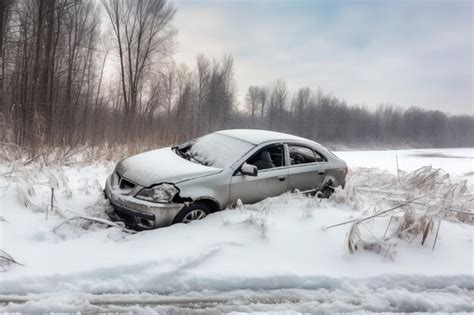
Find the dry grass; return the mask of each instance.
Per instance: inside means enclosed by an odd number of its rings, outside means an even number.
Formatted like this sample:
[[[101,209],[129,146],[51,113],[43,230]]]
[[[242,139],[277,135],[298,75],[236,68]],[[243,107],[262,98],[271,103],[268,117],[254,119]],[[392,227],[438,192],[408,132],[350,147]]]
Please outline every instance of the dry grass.
[[[472,191],[465,179],[456,180],[442,170],[426,166],[409,173],[402,173],[400,179],[395,176],[378,170],[368,169],[362,169],[353,173],[346,192],[351,198],[360,199],[363,204],[372,203],[387,206],[386,210],[373,206],[374,212],[363,218],[354,220],[341,224],[352,223],[347,240],[347,246],[350,253],[363,249],[381,253],[386,247],[385,258],[397,240],[415,241],[424,246],[430,241],[434,249],[441,220],[448,220],[471,225],[474,221],[474,199]],[[383,235],[368,228],[369,225],[374,226],[374,221],[386,225]]]
[[[430,166],[426,166],[409,173],[402,173],[399,182],[397,177],[385,172],[375,169],[360,168],[355,171],[348,183],[347,191],[352,194],[351,196],[360,200],[364,203],[395,205],[417,196],[426,196],[410,204],[418,212],[426,213],[431,216],[438,215],[451,220],[456,220],[467,223],[473,223],[474,199],[473,189],[468,184],[467,180],[463,179],[452,178],[449,174],[440,169],[434,169]]]
[[[118,145],[106,144],[99,146],[86,146],[72,147],[68,146],[58,147],[44,147],[37,151],[34,155],[17,145],[9,143],[0,143],[0,162],[10,165],[22,166],[26,166],[32,163],[38,166],[44,167],[53,166],[62,166],[83,163],[91,163],[96,161],[109,162],[116,162],[128,156],[136,154],[150,150],[160,148],[156,146],[140,144]]]
[[[6,252],[4,250],[0,249],[0,271],[5,272],[14,264],[20,265],[23,266],[23,264],[22,264],[17,261],[10,255]]]

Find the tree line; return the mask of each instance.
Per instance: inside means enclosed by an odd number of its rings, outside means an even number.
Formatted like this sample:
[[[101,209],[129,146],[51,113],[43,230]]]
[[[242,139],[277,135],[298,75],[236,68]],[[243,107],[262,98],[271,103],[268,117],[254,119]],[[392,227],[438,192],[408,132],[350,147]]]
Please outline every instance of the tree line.
[[[328,94],[324,94],[319,88],[315,91],[307,87],[301,88],[292,93],[288,90],[286,82],[280,79],[268,87],[249,86],[246,96],[247,116],[250,116],[245,127],[256,127],[289,132],[325,143],[340,144],[356,147],[386,145],[425,147],[470,147],[474,145],[474,117],[467,115],[452,116],[440,111],[423,109],[416,107],[410,107],[405,109],[387,104],[381,104],[376,109],[370,110],[363,106],[353,105],[349,106],[346,102]]]
[[[167,0],[17,0],[0,0],[0,140],[4,143],[15,143],[33,153],[45,147],[90,145],[141,144],[160,146],[177,143],[215,130],[229,128],[258,128],[289,132],[322,142],[355,146],[373,144],[456,147],[474,145],[474,118],[470,116],[451,116],[438,111],[430,111],[417,108],[402,109],[382,104],[375,111],[359,106],[350,106],[336,97],[307,87],[291,92],[282,78],[267,86],[250,86],[244,100],[237,100],[234,62],[232,55],[225,55],[220,60],[211,59],[203,54],[197,55],[194,65],[176,64],[173,57],[177,31],[172,22],[177,9]]]

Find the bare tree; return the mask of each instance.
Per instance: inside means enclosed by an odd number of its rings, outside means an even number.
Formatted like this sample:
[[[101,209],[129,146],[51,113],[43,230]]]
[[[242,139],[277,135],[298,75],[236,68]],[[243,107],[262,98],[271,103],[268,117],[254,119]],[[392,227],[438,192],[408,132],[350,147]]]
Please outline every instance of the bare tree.
[[[171,132],[172,132],[171,128],[172,124],[171,119],[171,112],[173,104],[173,100],[175,96],[176,92],[176,72],[174,64],[168,68],[166,72],[162,74],[162,78],[164,90],[164,95],[166,112],[165,133],[164,140],[166,144],[170,143],[171,139]]]
[[[10,16],[10,12],[12,4],[12,0],[2,0],[0,3],[0,68],[1,66],[0,73],[0,113],[6,112],[5,89],[4,90],[5,68],[6,64],[5,63],[5,47],[4,43],[7,37],[8,31],[8,27]]]
[[[197,110],[199,114],[197,118],[197,122],[196,126],[197,128],[196,133],[200,134],[203,128],[204,119],[205,115],[210,113],[205,111],[206,109],[206,104],[209,96],[209,92],[210,68],[210,64],[209,59],[204,56],[203,54],[199,54],[196,59],[197,63],[197,103],[198,107]]]
[[[171,24],[175,11],[172,5],[166,0],[102,0],[108,16],[117,42],[124,107],[124,116],[128,121],[129,131],[134,129],[136,119],[140,89],[144,87],[149,76],[151,66],[169,55],[175,31]]]
[[[293,112],[297,123],[295,127],[299,134],[302,134],[306,127],[305,114],[310,102],[312,92],[309,87],[304,87],[306,88],[301,88],[296,91],[293,97],[292,106]]]
[[[178,142],[188,138],[191,133],[189,121],[193,119],[192,114],[192,93],[191,74],[189,69],[186,65],[182,64],[177,69],[176,79],[177,95],[176,104],[175,131],[174,142]]]
[[[267,87],[261,87],[259,90],[259,98],[260,114],[260,118],[263,124],[264,115],[264,112],[267,102],[269,92]]]
[[[250,111],[251,115],[252,123],[253,126],[255,123],[255,115],[257,110],[260,94],[260,89],[256,86],[250,86],[247,93],[246,98],[246,103],[247,107]]]
[[[234,77],[235,76],[234,61],[233,56],[228,54],[224,56],[222,63],[223,96],[222,113],[222,118],[219,128],[224,128],[226,124],[225,122],[229,120],[231,114],[235,103],[235,95],[236,85]]]
[[[276,119],[278,123],[276,128],[279,130],[283,130],[282,126],[284,111],[286,107],[288,93],[286,81],[283,79],[278,79],[274,84],[271,90],[270,101],[269,117],[270,129],[274,129],[275,128],[274,124]]]

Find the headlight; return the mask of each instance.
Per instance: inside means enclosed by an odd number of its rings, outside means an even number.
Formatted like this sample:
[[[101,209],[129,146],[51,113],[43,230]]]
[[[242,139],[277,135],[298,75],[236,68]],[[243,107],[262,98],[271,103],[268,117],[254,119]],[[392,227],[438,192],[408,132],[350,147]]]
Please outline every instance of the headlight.
[[[136,196],[136,198],[147,201],[161,203],[169,203],[174,197],[178,192],[178,189],[174,185],[163,183],[148,189],[146,188],[140,191]]]

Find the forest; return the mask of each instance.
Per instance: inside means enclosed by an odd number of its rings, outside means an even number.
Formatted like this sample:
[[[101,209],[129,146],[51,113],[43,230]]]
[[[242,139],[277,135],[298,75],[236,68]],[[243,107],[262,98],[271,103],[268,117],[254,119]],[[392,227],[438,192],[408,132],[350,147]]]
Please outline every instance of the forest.
[[[218,129],[241,128],[269,129],[300,135],[331,146],[343,145],[348,147],[391,146],[422,147],[474,147],[474,117],[470,115],[456,115],[414,107],[403,107],[382,103],[376,109],[356,104],[350,104],[334,95],[323,92],[324,82],[318,87],[303,87],[291,92],[284,78],[278,78],[264,86],[256,85],[248,87],[246,95],[239,100],[237,93],[236,69],[232,55],[224,54],[217,60],[202,54],[197,55],[194,64],[179,64],[172,58],[178,42],[178,31],[172,22],[177,11],[171,0],[0,0],[0,141],[4,144],[16,145],[34,154],[44,148],[63,147],[133,145],[155,147],[175,144]],[[450,104],[445,104],[448,113]]]

